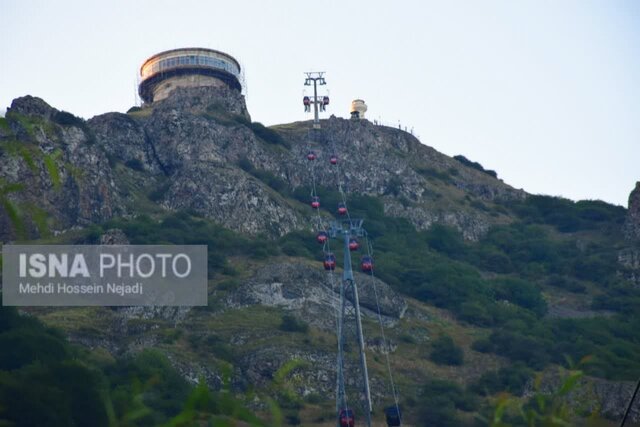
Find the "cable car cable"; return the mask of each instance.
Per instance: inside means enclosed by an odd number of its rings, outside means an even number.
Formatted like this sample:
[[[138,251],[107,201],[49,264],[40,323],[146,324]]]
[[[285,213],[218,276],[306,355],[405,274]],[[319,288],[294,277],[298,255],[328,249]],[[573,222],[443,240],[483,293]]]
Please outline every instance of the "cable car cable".
[[[383,342],[384,352],[393,398],[394,398],[395,407],[399,420],[401,426],[402,424],[402,417],[399,405],[399,399],[391,368],[390,359],[391,346],[385,335],[381,312],[377,290],[375,274],[374,273],[374,268],[372,267],[370,271],[370,275],[372,279],[372,285],[376,302],[377,314],[380,327],[380,330]],[[367,233],[365,236],[368,256],[373,257],[373,249]]]
[[[340,299],[334,296],[337,294],[336,289],[335,267],[328,271],[329,280],[333,296],[332,301],[334,305],[335,321],[337,337],[341,334],[339,318],[340,314]],[[312,180],[312,197],[317,197],[317,192],[315,172],[315,160],[311,162],[310,169]],[[328,235],[328,231],[323,222],[320,213],[320,208],[316,209],[317,229],[324,232]],[[339,360],[336,362],[336,396],[338,396],[338,392],[339,382],[338,377],[343,371],[344,366],[337,366],[341,364]],[[331,254],[330,239],[327,238],[323,244],[323,254],[325,257]],[[310,129],[307,135],[307,140],[311,142],[313,138],[311,138],[312,132],[315,136],[317,133]],[[345,409],[349,409],[347,396],[345,393],[344,398]],[[340,411],[340,403],[336,401],[336,412]],[[340,351],[340,342],[338,342],[338,354]],[[337,357],[339,359],[339,353]]]
[[[402,424],[402,418],[399,406],[399,399],[391,368],[390,357],[391,347],[385,335],[375,278],[373,265],[369,271],[372,281],[377,310],[377,315],[380,327],[381,336],[382,336],[386,365],[396,410],[399,420],[401,426]],[[341,179],[340,166],[336,163],[336,172],[337,186],[342,199],[342,202],[347,209],[346,215],[351,221],[350,212],[347,205],[347,198],[342,185]],[[367,252],[370,259],[372,259],[373,253],[373,249],[368,234],[365,233]],[[342,142],[346,144],[347,138],[351,132],[351,122],[349,122],[343,136]],[[334,139],[331,139],[333,147],[333,154],[337,155]]]

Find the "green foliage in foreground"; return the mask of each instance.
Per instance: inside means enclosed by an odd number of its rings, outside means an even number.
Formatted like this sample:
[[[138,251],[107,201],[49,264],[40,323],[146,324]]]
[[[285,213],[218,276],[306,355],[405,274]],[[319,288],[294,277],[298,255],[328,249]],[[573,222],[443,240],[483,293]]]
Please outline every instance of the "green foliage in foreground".
[[[105,388],[104,376],[96,370],[76,360],[72,350],[63,338],[55,331],[45,327],[38,321],[32,318],[20,316],[14,308],[0,307],[0,398],[0,425],[3,421],[22,426],[60,426],[81,425],[108,426],[107,411],[103,401],[103,392]]]
[[[71,345],[56,331],[46,327],[35,318],[19,315],[14,308],[0,306],[0,425],[14,425],[24,427],[60,427],[77,426],[116,427],[189,426],[208,421],[219,426],[232,426],[239,420],[254,426],[266,425],[229,392],[216,393],[209,391],[203,381],[194,388],[185,381],[162,354],[154,350],[146,350],[136,356],[117,361],[105,367],[92,365],[89,358]]]
[[[580,410],[570,403],[569,394],[577,388],[580,380],[585,373],[578,368],[589,360],[587,358],[582,360],[578,366],[572,366],[562,377],[559,385],[548,392],[541,392],[542,375],[538,375],[533,383],[534,393],[529,399],[525,400],[514,398],[507,394],[503,394],[497,398],[493,413],[490,418],[480,418],[483,424],[492,427],[513,427],[517,426],[542,427],[565,427],[577,425],[585,425],[586,420],[578,414]],[[586,415],[591,417],[596,416],[596,412],[589,415],[590,410],[586,410]]]
[[[517,362],[511,365],[501,368],[496,371],[489,371],[484,374],[469,387],[471,391],[483,395],[492,395],[501,391],[505,391],[513,395],[521,395],[526,384],[532,376],[534,371],[521,362]]]

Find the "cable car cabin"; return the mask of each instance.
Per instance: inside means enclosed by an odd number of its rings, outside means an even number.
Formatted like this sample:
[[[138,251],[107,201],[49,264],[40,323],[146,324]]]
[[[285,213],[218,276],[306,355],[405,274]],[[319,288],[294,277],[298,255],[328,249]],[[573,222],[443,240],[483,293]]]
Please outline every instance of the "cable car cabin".
[[[355,425],[355,419],[354,415],[353,410],[349,409],[342,409],[339,413],[339,422],[341,427],[354,427]]]
[[[320,205],[320,200],[318,196],[314,196],[313,198],[312,196],[311,207],[315,209],[319,209]]]
[[[322,231],[317,234],[316,239],[318,243],[323,244],[328,240],[328,236],[327,232],[323,231]]]
[[[348,246],[350,251],[355,251],[359,249],[359,244],[356,238],[350,238]]]
[[[332,165],[336,165],[338,163],[338,159],[336,155],[332,155],[330,158],[330,162]]]
[[[324,106],[329,105],[329,102],[330,100],[328,96],[324,96],[322,102]]]
[[[363,256],[361,260],[361,270],[366,273],[372,271],[373,269],[373,261],[372,257],[368,256]]]
[[[336,264],[336,258],[334,254],[330,253],[326,255],[323,263],[325,270],[331,271],[335,270]]]
[[[401,411],[399,406],[391,406],[384,409],[387,425],[389,427],[397,427],[401,426]]]
[[[310,97],[308,96],[304,96],[303,99],[303,105],[307,106],[310,105]]]
[[[339,215],[344,215],[347,213],[347,209],[345,204],[343,203],[339,203],[337,211]]]
[[[311,151],[307,154],[307,159],[311,161],[315,160],[316,159],[316,155],[315,152]]]

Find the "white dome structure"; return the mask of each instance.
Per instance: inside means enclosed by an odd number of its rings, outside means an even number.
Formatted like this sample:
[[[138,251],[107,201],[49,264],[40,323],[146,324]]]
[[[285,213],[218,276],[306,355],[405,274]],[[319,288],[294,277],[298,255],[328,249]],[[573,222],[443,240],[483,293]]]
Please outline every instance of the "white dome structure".
[[[360,99],[356,99],[351,102],[351,106],[350,113],[352,117],[363,119],[368,108],[364,100]]]

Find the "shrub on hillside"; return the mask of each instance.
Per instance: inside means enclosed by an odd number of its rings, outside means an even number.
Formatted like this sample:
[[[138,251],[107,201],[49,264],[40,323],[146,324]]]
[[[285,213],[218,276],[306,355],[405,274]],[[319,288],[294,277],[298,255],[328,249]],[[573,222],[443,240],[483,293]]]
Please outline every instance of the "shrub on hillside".
[[[435,379],[427,382],[423,388],[423,399],[419,402],[420,408],[420,415],[421,425],[428,426],[445,426],[458,427],[463,425],[455,410],[472,411],[477,410],[478,404],[477,398],[471,394],[466,392],[458,384],[448,381]]]
[[[280,145],[287,148],[290,148],[290,144],[285,141],[280,134],[273,130],[264,126],[264,125],[258,122],[252,122],[249,126],[256,136],[266,142],[270,144],[276,145]]]
[[[540,317],[546,313],[547,309],[547,305],[538,287],[530,282],[521,279],[513,278],[501,278],[492,281],[496,300],[506,300],[527,309],[531,311]]]
[[[84,120],[68,112],[64,111],[58,111],[53,115],[52,120],[56,123],[65,126],[73,126],[78,127],[84,129],[86,125]]]
[[[452,227],[439,224],[433,224],[425,234],[426,240],[430,247],[440,252],[448,255],[454,258],[462,256],[466,250],[463,238],[460,232]]]
[[[141,160],[140,160],[136,158],[135,158],[127,160],[124,164],[129,168],[138,171],[142,171],[144,170],[144,166]]]
[[[462,365],[464,362],[464,353],[462,349],[454,343],[453,339],[449,336],[444,335],[433,341],[432,348],[429,358],[434,362],[441,365]]]
[[[469,389],[474,392],[483,395],[488,395],[503,391],[509,392],[514,395],[521,395],[526,384],[535,372],[520,361],[509,366],[503,367],[496,371],[490,371],[483,374],[480,378],[470,385]]]
[[[578,281],[572,278],[555,274],[548,277],[546,283],[547,285],[555,287],[576,293],[582,293],[586,292],[586,286]]]
[[[309,328],[308,324],[301,320],[298,320],[295,316],[288,314],[284,314],[282,317],[281,323],[279,327],[281,331],[304,333],[308,332]]]
[[[457,155],[453,157],[455,159],[466,166],[470,167],[479,171],[487,174],[495,178],[497,178],[497,174],[495,171],[491,170],[486,170],[480,163],[471,161],[464,156],[462,155]]]

